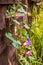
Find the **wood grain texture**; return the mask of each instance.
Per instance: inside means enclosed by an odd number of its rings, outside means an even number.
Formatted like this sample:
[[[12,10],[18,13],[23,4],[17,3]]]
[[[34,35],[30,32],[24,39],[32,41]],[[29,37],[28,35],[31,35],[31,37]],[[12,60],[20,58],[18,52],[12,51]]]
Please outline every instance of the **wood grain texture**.
[[[0,4],[13,4],[13,0],[0,0]]]
[[[1,31],[4,27],[5,29],[6,24],[5,26],[5,15],[7,7],[8,6],[1,6],[0,4],[0,29]]]

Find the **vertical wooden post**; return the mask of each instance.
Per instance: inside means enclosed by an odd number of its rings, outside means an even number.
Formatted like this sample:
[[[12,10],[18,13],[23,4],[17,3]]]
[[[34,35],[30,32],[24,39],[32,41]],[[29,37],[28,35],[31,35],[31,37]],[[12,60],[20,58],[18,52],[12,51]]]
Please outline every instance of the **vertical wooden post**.
[[[11,45],[12,46],[8,46],[8,42],[10,44],[12,42],[7,41],[9,40],[5,38],[6,27],[6,23],[8,23],[5,18],[6,11],[9,5],[13,4],[13,0],[0,0],[0,65],[9,65],[8,57],[10,57],[10,58],[12,65],[13,65],[13,60],[14,62],[16,61],[12,59],[13,53],[15,58],[15,48]],[[14,63],[14,65],[15,65],[15,64]]]

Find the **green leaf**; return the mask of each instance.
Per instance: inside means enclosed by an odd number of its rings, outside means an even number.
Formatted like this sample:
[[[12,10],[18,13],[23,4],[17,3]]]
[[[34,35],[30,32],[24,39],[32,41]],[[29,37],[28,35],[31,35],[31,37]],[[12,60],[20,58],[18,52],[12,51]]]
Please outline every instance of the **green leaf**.
[[[19,41],[16,42],[21,45],[21,42]]]
[[[23,13],[26,14],[28,13],[22,8],[24,7],[22,7],[18,9],[18,11]]]
[[[24,29],[22,29],[22,35],[27,38],[28,38],[28,34],[26,30]]]
[[[20,60],[24,60],[26,59],[22,56],[21,55],[19,60],[22,61]]]
[[[25,51],[22,47],[21,52],[21,53],[25,53]]]
[[[12,45],[18,49],[20,47],[21,43],[20,42],[15,40],[12,44]]]
[[[33,29],[29,30],[33,33],[34,33],[34,30]]]
[[[23,6],[27,8],[28,8],[28,6],[24,4]]]
[[[29,50],[31,50],[31,47],[25,47]]]
[[[16,20],[14,20],[12,21],[19,25],[20,23]]]
[[[18,44],[16,43],[18,42],[13,42],[12,45],[16,48],[18,49],[20,45]]]
[[[29,56],[30,61],[33,61],[35,58],[33,56]]]
[[[30,27],[26,24],[23,26],[27,29],[30,29]]]
[[[8,32],[9,33],[5,33],[5,36],[13,42],[12,45],[17,48],[19,48],[20,44],[21,45],[20,41],[15,40],[12,35],[12,34]]]
[[[27,34],[27,31],[24,29],[22,29],[22,34],[25,35]]]
[[[13,34],[9,33],[4,34],[8,37],[8,36],[11,37],[13,36],[11,35]],[[8,35],[7,36],[7,34],[8,34]]]
[[[7,32],[6,34],[5,32],[5,36],[12,41],[14,41],[14,38],[13,38],[11,33]]]
[[[25,61],[23,63],[23,65],[29,65],[29,62],[25,59],[27,58],[24,58],[21,54],[19,61],[22,63],[21,61]]]
[[[16,16],[15,10],[14,12],[11,8],[10,11],[7,10],[8,15],[12,16]]]
[[[12,8],[12,9],[16,10],[16,6],[14,4]]]
[[[13,6],[9,5],[9,8],[13,10],[16,10],[16,6],[14,4]]]
[[[28,8],[28,6],[24,4],[21,2],[20,1],[21,6]]]

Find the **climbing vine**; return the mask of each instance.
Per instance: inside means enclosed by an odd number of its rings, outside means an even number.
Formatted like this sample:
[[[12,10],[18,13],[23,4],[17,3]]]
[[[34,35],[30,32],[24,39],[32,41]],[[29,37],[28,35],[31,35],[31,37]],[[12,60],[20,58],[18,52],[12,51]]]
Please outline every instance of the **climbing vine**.
[[[39,23],[40,20],[39,19],[37,20],[37,17],[36,17],[37,16],[37,13],[36,10],[34,11],[34,8],[33,11],[34,13],[33,14],[35,15],[33,16],[34,17],[34,20],[33,21],[35,21],[35,23],[34,22],[32,23],[32,27],[30,28],[29,25],[27,24],[27,22],[24,21],[24,22],[19,22],[18,19],[20,19],[20,16],[21,14],[25,14],[31,16],[31,14],[29,12],[25,11],[24,6],[25,8],[29,8],[27,7],[28,6],[22,3],[21,1],[17,0],[18,1],[18,4],[17,3],[12,6],[9,6],[10,10],[7,10],[7,15],[11,17],[11,19],[15,25],[14,32],[16,37],[13,37],[13,35],[10,32],[6,32],[5,35],[9,39],[12,41],[12,45],[17,49],[17,60],[20,65],[42,65],[43,63],[40,61],[40,59],[38,60],[40,52],[39,50],[40,50],[40,47],[39,47],[41,43],[43,43],[43,34],[42,33],[43,32],[42,29]],[[17,13],[20,13],[20,15],[17,16]],[[41,29],[39,30],[39,28]],[[39,42],[40,39],[40,42]],[[31,31],[29,32],[29,31]],[[36,47],[36,46],[38,46]],[[37,49],[39,49],[37,50]],[[36,18],[36,19],[35,18]],[[42,42],[41,41],[42,41]],[[38,54],[39,53],[39,54]]]

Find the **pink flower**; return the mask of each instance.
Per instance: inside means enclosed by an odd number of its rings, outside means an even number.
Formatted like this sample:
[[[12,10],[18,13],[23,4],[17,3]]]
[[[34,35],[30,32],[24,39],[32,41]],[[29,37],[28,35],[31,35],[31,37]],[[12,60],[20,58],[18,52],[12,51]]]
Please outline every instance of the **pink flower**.
[[[28,46],[27,41],[24,43],[24,46]]]
[[[28,56],[32,56],[32,50],[31,50],[26,53]]]
[[[27,39],[29,40],[25,42],[24,45],[25,46],[32,46],[32,44],[30,40],[30,38]]]

